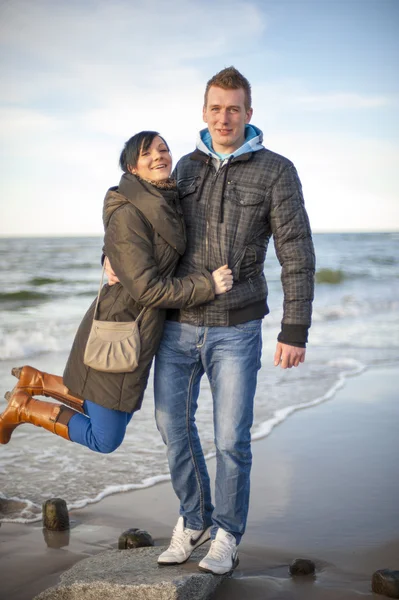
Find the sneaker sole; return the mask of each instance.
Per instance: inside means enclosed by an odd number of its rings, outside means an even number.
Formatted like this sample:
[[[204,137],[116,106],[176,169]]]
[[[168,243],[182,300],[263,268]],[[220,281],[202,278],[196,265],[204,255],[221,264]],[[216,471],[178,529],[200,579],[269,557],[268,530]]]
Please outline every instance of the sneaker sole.
[[[211,570],[204,567],[199,566],[199,569],[203,572],[210,573],[217,576],[221,576],[222,575],[227,576],[232,574],[235,569],[239,564],[239,560],[238,556],[237,556],[234,561],[232,568],[230,570],[223,573],[217,573]]]
[[[204,544],[210,541],[210,536],[209,538],[205,540],[199,544],[195,546],[189,556],[184,560],[180,562],[174,561],[176,562],[159,562],[157,561],[158,566],[163,567],[181,565],[187,562],[195,550],[200,547]]]

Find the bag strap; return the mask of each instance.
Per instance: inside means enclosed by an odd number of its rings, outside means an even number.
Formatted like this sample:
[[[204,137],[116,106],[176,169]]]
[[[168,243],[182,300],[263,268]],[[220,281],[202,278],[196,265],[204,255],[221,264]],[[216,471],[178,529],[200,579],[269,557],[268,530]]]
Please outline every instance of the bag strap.
[[[96,317],[99,301],[100,296],[103,285],[104,274],[105,270],[105,262],[104,260],[102,271],[100,284],[96,302],[96,304],[93,316],[93,322],[96,318]]]
[[[103,286],[103,282],[105,269],[105,260],[103,266],[102,270],[101,279],[98,293],[94,312],[93,317],[93,323],[96,318],[101,291]],[[138,324],[141,320],[146,309],[146,307],[143,307],[134,321]]]

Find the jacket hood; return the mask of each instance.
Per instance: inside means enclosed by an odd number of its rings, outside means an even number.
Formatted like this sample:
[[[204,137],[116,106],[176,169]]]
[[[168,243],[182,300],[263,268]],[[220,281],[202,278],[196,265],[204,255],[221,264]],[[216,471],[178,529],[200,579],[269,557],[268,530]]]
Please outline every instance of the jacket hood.
[[[212,140],[208,127],[200,131],[197,140],[197,149],[203,152],[214,159],[223,162],[229,158],[234,158],[246,153],[255,152],[264,148],[263,143],[263,134],[260,129],[253,125],[247,124],[245,127],[245,139],[244,144],[225,159],[221,159],[215,152],[212,147]]]
[[[103,211],[103,219],[104,229],[107,228],[111,217],[115,210],[124,205],[129,203],[128,199],[126,198],[118,192],[118,188],[119,187],[115,186],[110,188],[107,192],[104,200]]]
[[[104,229],[106,229],[114,212],[119,208],[127,204],[131,204],[137,208],[146,218],[161,237],[167,241],[179,254],[183,254],[185,247],[185,231],[183,222],[174,208],[170,206],[158,189],[138,179],[133,175],[129,173],[124,173],[121,178],[119,186],[110,188],[107,192],[104,200],[103,211],[103,219]]]

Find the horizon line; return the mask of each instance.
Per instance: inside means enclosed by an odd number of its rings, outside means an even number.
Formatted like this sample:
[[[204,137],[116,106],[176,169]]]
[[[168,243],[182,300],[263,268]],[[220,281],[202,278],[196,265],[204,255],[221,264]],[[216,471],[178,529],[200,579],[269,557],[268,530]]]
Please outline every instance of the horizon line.
[[[104,233],[39,233],[41,234],[33,233],[22,233],[6,234],[0,233],[0,239],[13,239],[34,238],[38,239],[43,238],[72,238],[95,237],[104,237]],[[399,228],[394,229],[380,229],[376,230],[369,229],[347,230],[313,230],[312,235],[325,234],[372,234],[399,233]]]

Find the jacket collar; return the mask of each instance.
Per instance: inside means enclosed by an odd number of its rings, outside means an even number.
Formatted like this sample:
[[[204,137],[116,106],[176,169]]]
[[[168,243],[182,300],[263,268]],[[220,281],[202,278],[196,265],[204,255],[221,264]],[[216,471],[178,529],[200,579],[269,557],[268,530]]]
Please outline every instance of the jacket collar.
[[[207,163],[211,157],[207,154],[201,150],[197,149],[190,154],[190,159],[199,161]],[[247,152],[231,159],[230,163],[240,162],[244,162],[249,160],[253,157],[253,152]]]

